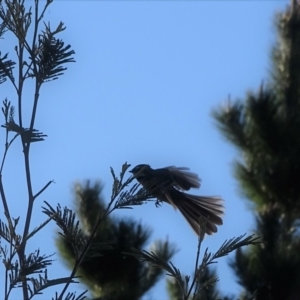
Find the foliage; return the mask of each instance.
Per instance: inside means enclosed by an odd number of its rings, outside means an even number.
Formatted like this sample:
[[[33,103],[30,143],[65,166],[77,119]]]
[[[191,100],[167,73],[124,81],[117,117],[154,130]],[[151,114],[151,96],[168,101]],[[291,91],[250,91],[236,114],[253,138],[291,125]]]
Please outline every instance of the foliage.
[[[196,259],[194,277],[186,276],[182,276],[180,270],[171,263],[166,263],[159,258],[154,252],[140,251],[133,251],[132,255],[134,255],[142,261],[150,263],[154,266],[166,270],[168,275],[175,279],[177,284],[172,291],[170,282],[169,285],[170,294],[175,298],[172,299],[180,299],[187,300],[191,299],[196,300],[200,299],[203,300],[206,296],[206,290],[214,285],[219,279],[214,275],[207,276],[208,272],[208,266],[216,262],[217,259],[227,255],[233,251],[247,245],[255,245],[261,242],[258,237],[251,236],[245,237],[243,234],[242,236],[225,241],[216,253],[211,253],[206,248],[201,263],[199,263],[201,244],[204,236],[199,238],[198,251]],[[205,225],[201,227],[205,229]],[[177,288],[180,287],[180,290]]]
[[[0,169],[0,191],[4,212],[4,219],[0,220],[0,235],[1,239],[0,252],[5,272],[3,286],[3,299],[9,299],[14,288],[21,287],[24,299],[30,299],[43,292],[46,288],[60,284],[65,285],[69,282],[74,282],[74,276],[65,278],[49,279],[47,275],[47,268],[54,262],[49,258],[53,255],[41,254],[39,249],[28,253],[27,246],[30,239],[52,220],[48,217],[44,222],[30,232],[29,228],[31,224],[34,201],[51,185],[52,180],[45,184],[43,188],[36,192],[33,191],[30,167],[30,151],[32,143],[44,141],[47,135],[34,128],[41,86],[45,83],[59,78],[66,69],[65,64],[74,61],[73,57],[74,53],[70,45],[65,46],[63,41],[57,38],[58,34],[66,29],[61,22],[53,31],[48,23],[41,24],[45,12],[52,1],[47,0],[40,12],[39,0],[35,0],[32,7],[25,7],[25,0],[2,0],[0,4],[0,38],[4,38],[6,32],[11,32],[17,40],[17,45],[15,49],[15,60],[7,54],[0,53],[0,84],[11,83],[17,95],[17,104],[6,98],[3,101],[2,111],[4,116],[4,123],[2,127],[5,131],[5,146]],[[19,218],[13,218],[11,210],[13,199],[6,199],[6,188],[3,183],[4,169],[7,154],[10,146],[19,138],[24,155],[25,173],[28,195],[28,207],[24,218],[25,224],[23,229],[19,228]],[[25,126],[23,111],[24,101],[24,87],[28,84],[28,79],[33,82],[31,119],[29,124]],[[83,299],[83,294],[77,296],[73,293],[68,293],[64,298],[64,293],[56,294],[55,299]],[[42,25],[45,30],[39,30]],[[30,99],[28,94],[25,99]],[[19,235],[20,230],[24,231]]]
[[[241,158],[235,163],[235,175],[240,184],[241,190],[245,197],[251,201],[256,212],[256,233],[263,238],[264,243],[247,251],[238,250],[234,260],[230,263],[244,289],[243,299],[248,299],[256,291],[256,299],[297,299],[300,293],[300,269],[299,248],[300,242],[299,229],[300,187],[297,182],[300,174],[300,79],[300,1],[293,0],[286,11],[277,15],[276,24],[278,35],[277,42],[272,52],[272,66],[271,77],[268,84],[261,84],[257,92],[250,92],[244,100],[228,101],[228,105],[214,111],[214,116],[221,131],[224,135],[238,150]]]
[[[162,270],[154,269],[150,266],[141,263],[132,256],[125,253],[127,251],[131,251],[132,247],[139,249],[145,246],[151,234],[150,230],[130,219],[117,219],[106,215],[107,210],[101,195],[102,187],[98,182],[92,187],[88,181],[84,186],[79,183],[75,185],[75,195],[77,211],[80,218],[80,222],[83,226],[81,236],[86,240],[90,238],[90,235],[97,222],[98,215],[104,216],[98,226],[95,235],[91,241],[91,245],[85,257],[80,266],[79,273],[82,276],[80,280],[88,286],[94,297],[102,297],[106,299],[139,299],[145,293],[155,284],[162,274]],[[139,195],[145,193],[142,188],[134,197],[128,198],[131,190],[136,191],[136,184],[126,192],[118,192],[118,186],[122,182],[122,178],[129,165],[125,164],[119,180],[112,171],[114,180],[112,196],[112,200],[119,198],[114,204],[112,210],[116,208],[128,208],[128,204],[132,205]],[[57,241],[60,252],[63,256],[71,269],[78,256],[77,244],[73,238],[66,238],[66,235],[62,235]],[[176,251],[174,246],[167,242],[157,241],[150,247],[163,261],[168,261]],[[75,224],[67,227],[75,228],[78,223]],[[139,205],[143,202],[139,201],[135,203]],[[131,178],[126,182],[131,182]]]

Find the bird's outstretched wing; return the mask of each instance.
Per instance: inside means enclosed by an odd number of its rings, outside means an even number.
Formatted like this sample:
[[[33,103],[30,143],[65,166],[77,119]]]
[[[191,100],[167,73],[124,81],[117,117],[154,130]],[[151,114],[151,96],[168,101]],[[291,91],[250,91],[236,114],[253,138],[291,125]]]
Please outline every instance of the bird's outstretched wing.
[[[191,188],[199,188],[200,186],[201,180],[198,175],[189,171],[189,168],[184,167],[180,167],[171,166],[164,168],[167,169],[172,177],[173,181],[173,185],[176,189],[180,190],[184,190],[186,191],[190,189]]]

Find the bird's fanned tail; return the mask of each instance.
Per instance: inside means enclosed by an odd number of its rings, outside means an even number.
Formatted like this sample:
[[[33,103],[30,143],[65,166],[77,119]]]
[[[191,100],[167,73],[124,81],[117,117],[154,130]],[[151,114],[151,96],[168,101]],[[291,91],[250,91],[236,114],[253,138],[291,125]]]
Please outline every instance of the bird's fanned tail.
[[[207,197],[192,195],[180,192],[181,196],[181,201],[177,201],[174,203],[179,210],[186,219],[198,236],[200,232],[200,226],[199,222],[200,220],[200,216],[206,219],[206,233],[210,235],[217,232],[217,225],[222,225],[223,223],[221,216],[224,214],[224,208],[222,199],[218,197]],[[179,195],[178,194],[176,198],[177,200]]]

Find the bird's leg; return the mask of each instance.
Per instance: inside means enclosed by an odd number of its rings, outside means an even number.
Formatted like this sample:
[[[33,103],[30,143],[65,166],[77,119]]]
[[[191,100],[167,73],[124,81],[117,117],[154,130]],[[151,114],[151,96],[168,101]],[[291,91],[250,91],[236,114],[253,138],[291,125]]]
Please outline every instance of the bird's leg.
[[[162,201],[161,201],[158,199],[156,199],[155,205],[156,207],[160,207],[162,205]]]

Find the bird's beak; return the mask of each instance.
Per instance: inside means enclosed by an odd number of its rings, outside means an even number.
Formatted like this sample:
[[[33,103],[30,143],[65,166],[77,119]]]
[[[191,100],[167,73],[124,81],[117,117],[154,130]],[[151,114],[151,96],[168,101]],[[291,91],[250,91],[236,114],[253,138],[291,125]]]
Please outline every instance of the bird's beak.
[[[131,169],[129,172],[132,173],[133,173]]]

